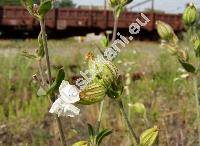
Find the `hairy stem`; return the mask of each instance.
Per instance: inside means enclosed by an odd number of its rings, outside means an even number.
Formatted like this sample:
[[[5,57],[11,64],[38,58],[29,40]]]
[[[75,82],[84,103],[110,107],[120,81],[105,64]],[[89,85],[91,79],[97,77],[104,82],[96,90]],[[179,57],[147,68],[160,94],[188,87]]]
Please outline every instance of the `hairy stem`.
[[[45,22],[43,18],[41,21],[40,19],[40,24],[42,35],[43,42],[44,46],[46,61],[48,73],[48,78],[49,84],[50,86],[52,82],[51,71],[50,63],[49,54],[47,42],[47,36],[45,28]],[[57,123],[60,135],[61,142],[63,146],[66,146],[66,143],[64,134],[61,121],[59,117],[57,116],[55,116],[56,118]],[[50,98],[52,103],[54,102],[53,98],[51,96]]]
[[[131,124],[125,111],[124,108],[122,101],[120,101],[122,100],[118,101],[118,104],[123,117],[128,127],[128,129],[130,133],[135,140],[138,146],[139,143],[139,139],[131,125]]]
[[[50,63],[49,54],[47,42],[47,36],[45,28],[45,23],[44,19],[40,21],[41,30],[42,34],[43,43],[45,52],[46,61],[48,73],[48,79],[50,85],[52,83],[51,72]]]
[[[116,17],[114,13],[114,26],[113,30],[112,43],[116,40],[117,31],[118,25],[118,18],[117,15]]]
[[[104,100],[103,100],[100,105],[99,114],[98,119],[96,125],[96,132],[99,132],[101,121],[103,110],[104,104]]]
[[[42,85],[45,86],[46,86],[46,83],[43,71],[42,66],[41,59],[38,60],[38,65],[40,76],[42,81]]]

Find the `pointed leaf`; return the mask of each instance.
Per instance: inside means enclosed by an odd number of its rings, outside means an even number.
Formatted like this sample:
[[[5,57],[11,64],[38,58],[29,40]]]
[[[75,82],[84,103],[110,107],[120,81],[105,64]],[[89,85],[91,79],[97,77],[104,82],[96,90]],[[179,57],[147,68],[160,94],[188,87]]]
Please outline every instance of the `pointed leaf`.
[[[38,57],[43,58],[45,54],[43,41],[42,37],[42,33],[40,32],[38,37],[38,41],[39,47],[36,53],[37,53]]]
[[[23,56],[30,59],[36,59],[38,57],[36,55],[28,53],[29,52],[24,51],[20,54]]]
[[[47,12],[51,10],[52,6],[52,4],[51,0],[45,0],[47,1],[43,1],[40,6],[38,11],[41,17],[44,17]]]
[[[106,36],[103,36],[101,40],[100,41],[101,45],[104,47],[108,47],[109,41]]]
[[[90,137],[93,137],[95,133],[93,128],[91,124],[88,123],[87,126],[88,124],[88,132]]]
[[[179,61],[185,70],[191,73],[195,73],[196,69],[195,68],[192,64],[185,62],[179,59]]]
[[[104,138],[112,133],[112,130],[106,129],[102,131],[97,134],[96,140],[96,144],[99,145],[100,145],[101,141],[102,143],[103,138]]]
[[[50,88],[47,93],[48,93],[48,94],[52,92],[56,92],[59,88],[60,84],[61,84],[65,77],[65,73],[63,69],[61,68],[58,72],[56,79],[50,87]]]

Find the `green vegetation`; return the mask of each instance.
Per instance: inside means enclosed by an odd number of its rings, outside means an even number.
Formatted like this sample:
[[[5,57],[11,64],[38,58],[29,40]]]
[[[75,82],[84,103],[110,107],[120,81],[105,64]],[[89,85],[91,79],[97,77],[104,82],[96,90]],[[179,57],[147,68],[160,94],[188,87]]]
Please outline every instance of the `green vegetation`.
[[[186,145],[192,145],[197,146],[196,131],[198,124],[194,119],[196,118],[193,94],[192,82],[191,78],[185,79],[180,78],[181,72],[181,66],[167,51],[160,48],[158,43],[145,42],[143,43],[137,41],[128,45],[119,55],[116,60],[117,66],[123,71],[122,74],[130,73],[131,79],[131,84],[129,85],[130,93],[129,97],[124,94],[123,99],[126,104],[126,110],[129,111],[129,116],[134,124],[134,128],[140,133],[148,128],[142,116],[136,112],[132,106],[137,102],[143,103],[146,109],[149,125],[158,125],[160,130],[158,145],[174,145],[183,143]],[[37,68],[33,61],[25,58],[19,54],[24,50],[33,51],[37,46],[37,40],[20,40],[12,41],[0,40],[0,67],[1,65],[0,75],[0,130],[3,135],[0,135],[0,142],[4,145],[11,145],[10,143],[17,145],[49,145],[50,142],[57,146],[59,135],[53,130],[56,126],[54,119],[48,112],[50,105],[48,98],[38,97],[36,95],[38,88],[35,82],[31,79],[30,75],[38,72]],[[52,58],[53,74],[55,78],[57,69],[63,65],[66,72],[66,80],[73,81],[72,76],[79,75],[79,71],[85,68],[84,56],[89,50],[99,54],[98,50],[89,43],[79,43],[73,39],[59,41],[49,40],[50,57]],[[130,144],[127,135],[129,135],[128,130],[124,129],[123,122],[115,104],[111,102],[107,99],[102,120],[102,128],[113,127],[114,130],[111,136],[104,141],[102,145],[123,145],[127,146]],[[82,107],[81,112],[82,116],[73,119],[69,118],[63,118],[63,122],[66,133],[67,141],[71,144],[78,140],[87,138],[87,130],[86,123],[94,123],[96,119],[96,114],[98,111],[98,105],[94,105],[87,107]],[[138,75],[142,75],[140,80],[136,80]],[[184,139],[179,139],[177,135],[181,136]],[[107,120],[110,115],[111,121]]]

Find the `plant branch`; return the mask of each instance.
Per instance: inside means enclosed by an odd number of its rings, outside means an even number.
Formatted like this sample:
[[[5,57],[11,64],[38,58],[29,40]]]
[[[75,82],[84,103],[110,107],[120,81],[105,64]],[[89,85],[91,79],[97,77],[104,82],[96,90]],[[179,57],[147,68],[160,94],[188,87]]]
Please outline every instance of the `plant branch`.
[[[46,61],[48,73],[48,79],[50,85],[52,83],[51,72],[50,64],[49,53],[47,43],[47,36],[45,28],[45,22],[43,18],[41,21],[40,19],[40,24],[41,28],[42,36],[44,46]]]
[[[114,14],[114,26],[113,30],[112,43],[116,40],[117,33],[118,23],[118,18],[119,17],[115,16],[115,11]]]
[[[48,78],[49,84],[50,86],[52,82],[51,71],[50,62],[48,49],[47,40],[47,36],[45,28],[45,23],[44,19],[41,19],[40,22],[40,24],[42,36],[44,46],[46,61],[48,72]],[[55,115],[57,123],[60,135],[61,142],[63,146],[66,146],[66,143],[64,133],[62,126],[62,124],[60,119],[57,115],[56,117]],[[51,96],[50,98],[52,103],[54,102],[53,98]]]
[[[43,71],[41,61],[41,59],[38,60],[38,65],[40,76],[42,81],[42,85],[45,86],[46,86],[46,82]]]
[[[120,101],[122,100],[118,101],[118,104],[123,117],[128,127],[128,129],[130,133],[135,140],[138,146],[139,143],[139,139],[131,125],[131,124],[125,111],[124,108],[122,101]]]

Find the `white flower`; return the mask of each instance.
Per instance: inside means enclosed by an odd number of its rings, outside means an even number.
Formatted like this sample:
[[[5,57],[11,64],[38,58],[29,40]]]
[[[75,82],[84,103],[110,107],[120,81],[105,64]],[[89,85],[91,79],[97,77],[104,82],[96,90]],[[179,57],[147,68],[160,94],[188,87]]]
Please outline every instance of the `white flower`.
[[[68,84],[70,83],[68,82],[63,80],[59,88],[59,90],[60,96],[59,94],[58,98],[53,104],[49,112],[52,113],[57,114],[59,116],[66,116],[73,117],[77,115],[79,115],[80,110],[72,104],[78,102],[80,100],[79,95],[79,91],[76,86]]]

